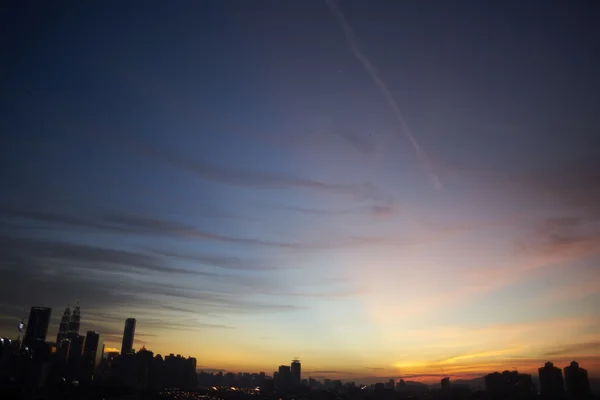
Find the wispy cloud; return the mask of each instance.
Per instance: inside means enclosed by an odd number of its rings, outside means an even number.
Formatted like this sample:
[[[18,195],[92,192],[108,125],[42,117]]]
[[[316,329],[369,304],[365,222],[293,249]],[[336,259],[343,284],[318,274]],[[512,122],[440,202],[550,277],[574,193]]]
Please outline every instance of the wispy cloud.
[[[225,329],[235,327],[224,323],[202,320],[218,318],[225,315],[240,315],[299,311],[305,307],[278,301],[269,301],[279,287],[273,285],[266,277],[235,275],[207,271],[197,267],[188,270],[174,267],[164,262],[163,258],[147,253],[100,247],[76,243],[3,236],[0,240],[0,264],[3,278],[0,282],[0,290],[15,307],[0,307],[0,314],[9,318],[0,323],[0,329],[4,333],[12,332],[16,322],[31,305],[51,306],[58,310],[75,301],[80,301],[86,311],[85,328],[96,329],[115,339],[122,334],[121,327],[115,328],[115,323],[119,324],[131,313],[150,324],[154,323],[155,330],[175,324],[183,324],[181,330]],[[193,285],[177,279],[177,275],[202,276]],[[119,310],[116,315],[103,316],[93,310]],[[52,327],[58,326],[59,311],[54,313]],[[182,314],[187,314],[194,319],[183,323]],[[150,278],[149,273],[161,276],[160,282]]]
[[[339,127],[330,127],[328,130],[333,134],[345,140],[357,151],[364,154],[369,154],[373,153],[376,149],[376,142],[372,132],[366,133],[368,132],[358,133],[352,130]]]
[[[223,235],[202,230],[191,224],[175,221],[137,213],[119,213],[89,214],[84,217],[62,213],[35,211],[27,211],[15,209],[0,210],[0,217],[6,221],[12,221],[16,223],[0,225],[0,229],[8,233],[16,229],[20,231],[48,229],[48,224],[53,224],[55,228],[73,228],[106,231],[113,233],[135,235],[145,235],[172,236],[189,239],[207,241],[213,241],[237,245],[273,247],[292,250],[323,249],[329,249],[392,243],[391,241],[384,237],[338,237],[327,240],[309,240],[293,242],[289,242]],[[214,258],[213,261],[217,261],[219,266],[224,266],[228,264],[231,268],[236,262],[231,259],[227,260]],[[21,220],[45,223],[44,225],[18,224]],[[209,262],[209,257],[204,257],[203,263]],[[183,253],[180,257],[187,257]]]
[[[600,340],[588,342],[580,343],[565,344],[567,345],[557,347],[546,352],[544,355],[548,357],[562,356],[575,357],[573,356],[588,355],[593,354],[600,355]]]
[[[549,346],[554,346],[556,341],[571,340],[577,333],[587,329],[596,329],[600,324],[600,318],[585,317],[576,317],[552,318],[527,322],[501,323],[485,325],[439,326],[435,328],[407,330],[396,335],[397,339],[404,342],[409,342],[422,347],[424,352],[427,348],[437,351],[442,349],[446,352],[451,349],[467,348],[471,350],[466,354],[481,354],[490,352],[490,343],[497,347],[494,351],[501,351],[514,356],[534,351],[542,351]],[[536,337],[537,344],[542,350],[537,350],[532,346],[527,347],[531,337]],[[453,357],[447,357],[443,360],[448,360],[465,354],[457,354]],[[444,361],[439,359],[435,362]]]
[[[518,352],[522,351],[522,348],[511,348],[507,349],[496,350],[480,352],[475,353],[463,354],[440,360],[434,363],[441,365],[452,364],[463,361],[481,358],[492,358],[509,354],[518,354]]]
[[[19,260],[32,257],[39,259],[63,261],[68,261],[76,265],[81,265],[83,269],[92,264],[101,264],[104,270],[111,270],[117,272],[123,272],[130,269],[162,273],[172,273],[198,275],[213,275],[209,272],[168,267],[159,259],[145,254],[126,251],[65,242],[56,242],[24,238],[4,237],[0,236],[0,245],[3,249],[0,254],[5,259]]]
[[[401,210],[401,206],[392,200],[388,200],[373,205],[351,208],[337,209],[322,209],[288,205],[277,205],[271,204],[267,206],[271,210],[280,210],[316,216],[349,216],[370,215],[374,217],[387,217],[398,214]]]
[[[121,138],[116,142],[127,147],[132,151],[157,160],[164,162],[182,170],[192,173],[198,177],[205,180],[253,188],[288,189],[307,189],[341,195],[350,195],[360,199],[377,199],[381,196],[380,191],[371,183],[339,183],[323,182],[318,180],[301,177],[289,174],[236,168],[231,166],[227,167],[209,163],[199,159],[191,159],[159,148],[147,142],[137,142],[133,143],[131,138]]]
[[[243,259],[239,257],[229,256],[222,256],[210,253],[187,252],[183,251],[176,251],[165,249],[148,249],[149,252],[164,257],[187,260],[193,262],[212,266],[216,266],[220,268],[238,270],[251,270],[255,271],[262,270],[274,270],[288,267],[285,265],[277,265],[258,260],[247,258]]]
[[[536,304],[547,306],[561,302],[581,299],[593,295],[600,294],[600,274],[592,271],[582,276],[578,282],[568,284],[566,283],[560,287],[552,290],[545,294],[537,298],[533,303]]]
[[[340,372],[336,370],[335,370],[309,370],[308,372],[316,374],[336,374]]]

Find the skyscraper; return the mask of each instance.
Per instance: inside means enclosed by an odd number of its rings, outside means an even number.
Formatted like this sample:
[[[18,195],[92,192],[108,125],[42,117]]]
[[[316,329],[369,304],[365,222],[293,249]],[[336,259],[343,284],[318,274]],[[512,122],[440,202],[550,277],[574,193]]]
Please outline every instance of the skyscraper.
[[[505,371],[501,373],[497,372],[489,374],[484,377],[485,387],[485,391],[493,398],[500,398],[504,399],[513,398],[519,398],[526,397],[535,392],[533,381],[531,375],[527,374],[522,374],[515,370],[516,371]]]
[[[591,392],[587,369],[580,368],[578,362],[574,361],[569,364],[571,365],[564,368],[564,375],[566,390],[569,398],[573,400],[586,399],[590,397]]]
[[[71,320],[71,309],[69,304],[65,310],[61,318],[61,321],[59,327],[59,331],[57,335],[57,341],[56,339],[57,348],[59,348],[62,341],[67,338],[67,334],[69,333],[69,329]]]
[[[279,392],[284,393],[290,390],[291,386],[291,367],[286,365],[281,365],[283,366],[279,366],[277,378],[277,382],[275,382],[276,390]]]
[[[77,334],[79,333],[80,325],[80,306],[78,301],[77,303],[70,319],[68,332],[73,334]]]
[[[133,344],[135,332],[136,323],[136,319],[132,318],[128,318],[125,322],[121,351],[121,355],[132,353],[133,349]]]
[[[294,359],[291,364],[291,379],[293,387],[296,388],[300,386],[301,380],[301,364],[299,359]]]
[[[554,366],[552,362],[546,362],[544,367],[538,368],[540,384],[540,393],[543,398],[558,398],[564,396],[564,383],[561,369]]]
[[[69,348],[67,362],[69,370],[70,376],[73,377],[77,376],[80,371],[81,367],[81,361],[83,349],[84,347],[85,337],[81,335],[74,333],[68,333]]]
[[[51,313],[51,308],[41,307],[31,307],[30,313],[23,342],[25,346],[32,348],[36,345],[37,342],[45,342],[50,321]]]
[[[100,363],[102,359],[104,346],[102,339],[99,333],[92,331],[88,331],[85,338],[85,342],[83,350],[83,368],[85,373],[88,377],[92,375],[97,367]]]

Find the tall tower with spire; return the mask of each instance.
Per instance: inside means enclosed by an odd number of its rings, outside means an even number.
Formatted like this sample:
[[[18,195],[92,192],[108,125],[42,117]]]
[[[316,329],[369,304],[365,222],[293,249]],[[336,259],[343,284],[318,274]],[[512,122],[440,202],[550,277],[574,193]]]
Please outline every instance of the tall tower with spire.
[[[77,302],[70,319],[68,331],[68,333],[73,334],[79,334],[80,322],[80,306],[79,302]]]
[[[70,305],[68,305],[65,310],[61,318],[61,321],[59,327],[59,331],[57,335],[57,339],[56,341],[57,345],[61,343],[64,339],[66,339],[70,329],[71,315],[71,310]]]

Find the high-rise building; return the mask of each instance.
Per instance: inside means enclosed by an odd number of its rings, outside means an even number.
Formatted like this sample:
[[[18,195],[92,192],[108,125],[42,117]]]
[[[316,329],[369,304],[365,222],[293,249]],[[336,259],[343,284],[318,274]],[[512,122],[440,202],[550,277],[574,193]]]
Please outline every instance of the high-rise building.
[[[74,334],[79,334],[80,324],[80,307],[79,302],[78,302],[75,307],[72,314],[70,319],[68,332]]]
[[[564,384],[562,372],[560,368],[554,366],[552,362],[546,362],[544,367],[538,368],[540,384],[540,393],[543,398],[556,398],[564,396],[565,391],[564,388]]]
[[[440,380],[441,385],[441,388],[442,390],[446,390],[450,389],[451,386],[450,379],[449,377],[445,377]]]
[[[65,310],[61,318],[61,321],[59,327],[59,331],[57,335],[57,341],[56,339],[57,348],[60,347],[60,343],[66,338],[69,332],[69,328],[71,320],[71,309],[69,304]]]
[[[125,322],[121,351],[122,355],[134,352],[133,351],[133,346],[135,331],[136,323],[136,319],[132,318],[128,318]]]
[[[59,360],[66,363],[67,361],[69,356],[69,352],[71,344],[71,340],[66,338],[62,338],[56,345],[56,350],[57,356]]]
[[[276,391],[285,393],[291,389],[291,367],[287,365],[282,365],[278,367],[277,382],[275,381]]]
[[[92,375],[97,367],[100,363],[102,359],[103,355],[103,350],[104,348],[102,339],[99,333],[92,331],[88,331],[85,338],[85,343],[83,349],[83,367],[84,373],[88,376]]]
[[[573,400],[586,399],[590,398],[591,390],[587,370],[580,368],[578,362],[574,361],[570,363],[570,365],[564,368],[564,375],[566,390],[569,398]]]
[[[69,368],[71,375],[74,376],[80,370],[81,366],[81,360],[84,346],[85,338],[84,336],[74,333],[69,333],[66,341],[69,341],[69,349],[67,359],[67,364]]]
[[[32,348],[39,342],[44,343],[46,340],[51,314],[51,308],[41,307],[31,307],[30,313],[23,342],[25,346]]]
[[[531,375],[518,373],[518,371],[505,371],[501,373],[497,372],[489,374],[484,377],[485,387],[485,391],[494,398],[509,398],[524,397],[535,392],[533,381]]]
[[[294,359],[291,364],[291,381],[292,385],[296,388],[300,386],[301,380],[301,364],[299,359]]]

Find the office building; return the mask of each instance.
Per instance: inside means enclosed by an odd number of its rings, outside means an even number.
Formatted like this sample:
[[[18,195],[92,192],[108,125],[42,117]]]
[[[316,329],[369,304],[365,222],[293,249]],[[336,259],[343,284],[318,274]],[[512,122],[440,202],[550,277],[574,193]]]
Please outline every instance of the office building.
[[[444,390],[449,390],[451,386],[450,382],[450,378],[449,377],[445,377],[440,380],[441,389]]]
[[[51,316],[51,308],[41,307],[31,307],[30,313],[23,342],[26,347],[33,348],[39,343],[45,343]]]
[[[73,333],[69,333],[67,337],[63,342],[69,342],[69,347],[67,357],[67,365],[70,377],[73,378],[81,376],[82,356],[84,346],[85,338],[84,336]]]
[[[132,318],[128,318],[125,322],[125,324],[122,342],[121,353],[122,355],[134,352],[133,351],[133,347],[134,339],[136,324],[136,319]]]
[[[301,380],[301,364],[299,359],[294,359],[291,364],[291,383],[294,388],[296,388],[300,386]]]
[[[90,377],[94,372],[96,368],[100,363],[102,359],[104,347],[102,339],[99,333],[92,331],[88,331],[86,335],[83,350],[82,361],[83,359],[83,371],[86,375],[86,377]]]
[[[590,397],[591,391],[587,370],[580,368],[578,362],[574,361],[570,363],[570,365],[564,368],[564,377],[567,395],[568,395],[569,399],[575,400],[586,399]]]
[[[283,365],[278,368],[277,381],[275,385],[277,391],[284,393],[290,390],[292,386],[291,371],[291,367],[287,365]]]
[[[69,357],[69,353],[71,344],[71,340],[67,338],[62,338],[56,345],[56,351],[58,359],[63,362],[67,362],[67,361]]]
[[[563,397],[565,392],[562,372],[560,368],[554,366],[552,362],[546,362],[545,366],[538,369],[540,384],[540,395],[544,398],[554,398]]]
[[[485,385],[485,391],[494,398],[512,398],[516,396],[523,396],[530,395],[535,392],[533,381],[531,375],[527,374],[521,374],[516,371],[505,371],[501,373],[497,372],[486,375],[484,379]]]

